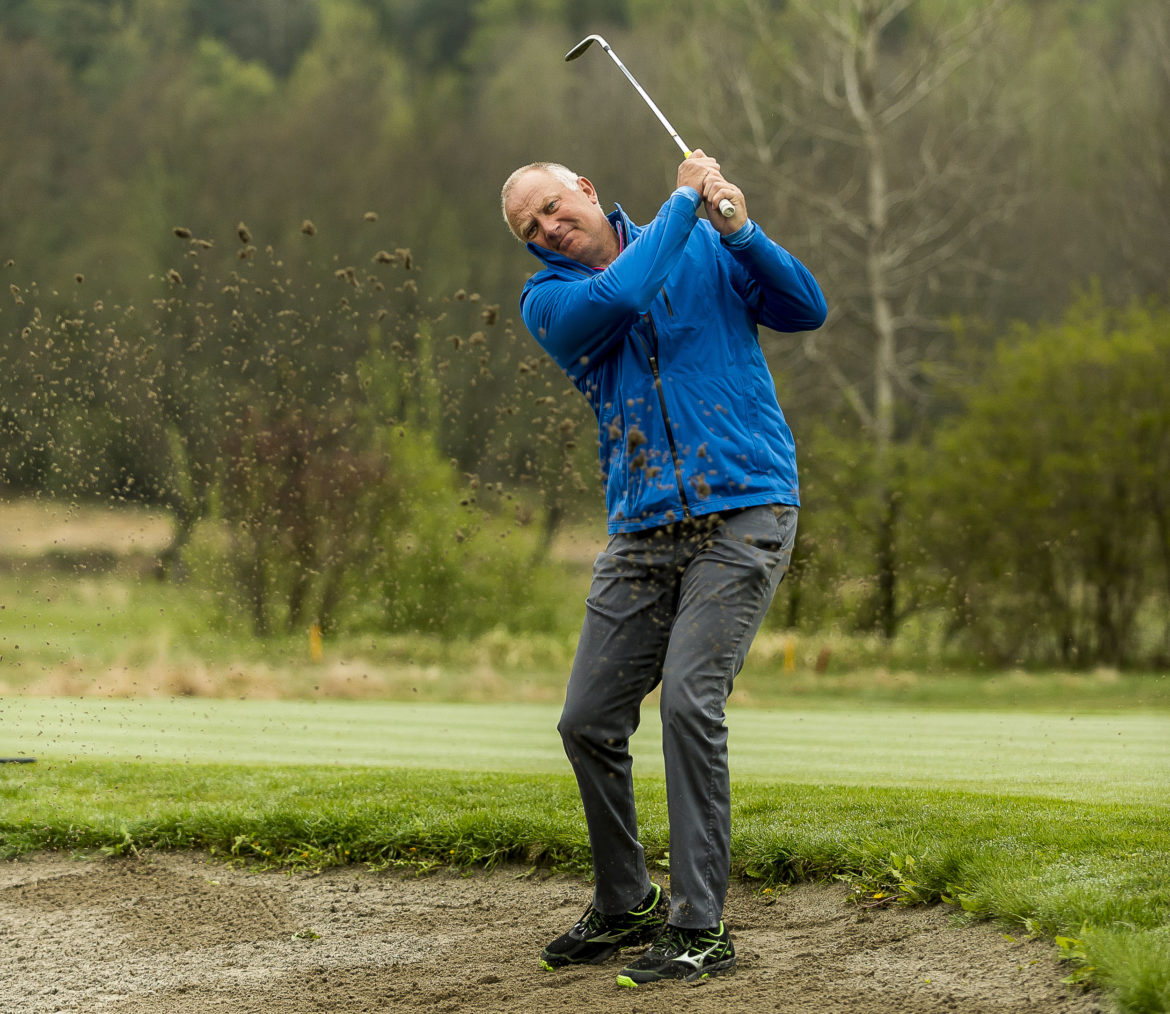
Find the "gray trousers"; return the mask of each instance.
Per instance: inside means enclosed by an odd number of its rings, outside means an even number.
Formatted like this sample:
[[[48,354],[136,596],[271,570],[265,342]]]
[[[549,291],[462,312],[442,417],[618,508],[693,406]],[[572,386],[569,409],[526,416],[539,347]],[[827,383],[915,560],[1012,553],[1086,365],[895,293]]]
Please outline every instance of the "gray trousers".
[[[635,533],[614,535],[595,563],[586,614],[558,728],[578,782],[589,831],[595,876],[594,907],[605,915],[628,911],[646,896],[651,886],[637,832],[629,739],[639,725],[641,700],[661,683],[661,717],[670,835],[671,924],[688,928],[714,927],[720,923],[730,873],[730,786],[724,706],[753,639],[791,560],[798,509],[778,505],[747,508]]]

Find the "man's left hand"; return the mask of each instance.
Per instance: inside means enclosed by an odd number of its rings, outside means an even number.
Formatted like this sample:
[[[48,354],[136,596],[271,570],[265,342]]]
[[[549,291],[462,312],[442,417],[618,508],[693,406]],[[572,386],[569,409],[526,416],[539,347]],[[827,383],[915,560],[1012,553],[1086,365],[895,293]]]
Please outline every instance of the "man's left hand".
[[[704,206],[708,219],[721,235],[729,235],[737,231],[745,225],[748,219],[745,199],[742,191],[723,177],[720,171],[715,170],[708,173],[703,182],[703,187],[700,192],[704,200]],[[734,208],[734,214],[730,217],[724,217],[719,206],[724,199],[730,201]]]

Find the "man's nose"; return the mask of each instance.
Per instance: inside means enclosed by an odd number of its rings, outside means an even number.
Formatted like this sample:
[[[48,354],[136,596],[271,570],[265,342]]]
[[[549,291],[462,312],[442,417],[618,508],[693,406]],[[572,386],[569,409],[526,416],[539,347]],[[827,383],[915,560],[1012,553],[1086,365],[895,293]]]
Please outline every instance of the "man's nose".
[[[539,221],[539,226],[541,230],[548,239],[554,240],[560,235],[563,230],[563,224],[556,219],[550,216],[544,216]]]

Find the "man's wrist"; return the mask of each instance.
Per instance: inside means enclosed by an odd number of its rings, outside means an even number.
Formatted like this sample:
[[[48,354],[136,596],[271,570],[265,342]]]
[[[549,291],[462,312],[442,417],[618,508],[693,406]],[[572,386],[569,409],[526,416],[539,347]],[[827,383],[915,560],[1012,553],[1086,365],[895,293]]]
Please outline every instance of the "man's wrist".
[[[730,234],[721,237],[722,244],[734,249],[742,248],[748,245],[758,228],[752,219],[748,219],[742,227]]]

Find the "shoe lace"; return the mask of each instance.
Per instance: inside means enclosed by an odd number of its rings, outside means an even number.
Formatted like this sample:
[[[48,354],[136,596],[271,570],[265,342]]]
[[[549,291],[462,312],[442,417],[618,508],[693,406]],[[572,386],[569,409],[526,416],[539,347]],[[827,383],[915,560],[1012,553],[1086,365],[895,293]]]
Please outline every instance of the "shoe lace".
[[[590,904],[587,908],[577,924],[577,930],[584,934],[590,934],[601,929],[606,925],[606,918]]]
[[[596,910],[591,902],[575,926],[578,933],[587,935],[606,930],[614,926],[625,926],[638,925],[645,921],[656,919],[657,905],[661,893],[654,895],[653,903],[648,902],[646,906],[618,916],[607,916]]]
[[[682,928],[667,924],[652,944],[652,948],[662,953],[671,955],[686,952],[693,944],[693,933]]]
[[[707,950],[713,945],[723,943],[721,930],[707,931],[682,928],[667,924],[653,943],[652,949],[667,957],[675,957],[687,953]]]

